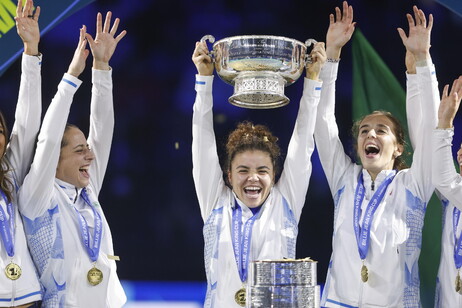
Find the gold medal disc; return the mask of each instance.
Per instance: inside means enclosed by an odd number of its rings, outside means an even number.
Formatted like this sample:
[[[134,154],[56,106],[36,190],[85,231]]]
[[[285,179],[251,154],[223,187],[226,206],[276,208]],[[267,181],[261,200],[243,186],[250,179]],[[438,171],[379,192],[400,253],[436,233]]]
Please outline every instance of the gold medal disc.
[[[458,292],[460,292],[462,287],[462,283],[459,273],[458,273],[456,277],[455,284],[455,288],[456,292],[460,293]]]
[[[244,287],[240,289],[235,293],[235,300],[238,305],[242,307],[245,307],[246,303],[246,290]]]
[[[100,270],[95,267],[94,267],[88,271],[87,275],[87,279],[90,284],[94,286],[95,286],[102,282],[103,278],[103,274]]]
[[[5,271],[6,276],[11,280],[16,280],[21,276],[22,272],[22,271],[19,265],[16,264],[11,262],[11,263],[6,266]]]
[[[368,280],[368,270],[366,266],[364,264],[361,269],[361,278],[363,282],[367,282]]]

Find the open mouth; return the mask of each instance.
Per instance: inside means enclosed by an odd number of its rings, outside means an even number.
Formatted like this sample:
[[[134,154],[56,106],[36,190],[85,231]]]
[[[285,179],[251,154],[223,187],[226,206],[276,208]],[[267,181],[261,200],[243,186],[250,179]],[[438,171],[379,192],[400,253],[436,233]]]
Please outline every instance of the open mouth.
[[[91,177],[90,176],[88,172],[88,165],[87,167],[83,167],[79,169],[80,174],[84,177],[87,178]]]
[[[379,154],[380,150],[380,149],[377,145],[373,144],[367,144],[365,148],[365,153],[367,158],[375,157],[375,155]]]
[[[252,197],[256,197],[257,196],[261,193],[262,189],[262,188],[255,186],[248,186],[250,187],[245,187],[244,190],[245,194]]]

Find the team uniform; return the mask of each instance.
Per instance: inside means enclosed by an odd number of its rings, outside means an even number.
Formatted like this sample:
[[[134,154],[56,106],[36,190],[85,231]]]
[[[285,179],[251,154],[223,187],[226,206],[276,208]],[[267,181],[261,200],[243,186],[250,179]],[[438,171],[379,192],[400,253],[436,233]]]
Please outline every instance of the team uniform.
[[[17,190],[22,183],[32,161],[36,138],[40,127],[41,111],[41,76],[40,76],[42,56],[30,56],[23,53],[22,60],[22,72],[18,100],[15,115],[15,121],[8,146],[4,157],[11,171],[6,175],[14,185],[13,190],[11,207],[7,207],[7,200],[0,195],[0,205],[3,211],[5,224],[9,225],[14,218],[12,238],[12,243],[14,247],[14,255],[10,257],[3,239],[0,245],[0,307],[17,306],[41,300],[41,289],[35,268],[28,250],[22,221],[18,211],[17,202]],[[17,280],[10,280],[3,270],[12,262],[21,268],[21,274]]]
[[[339,138],[335,115],[335,83],[338,67],[338,63],[326,63],[321,72],[323,86],[316,124],[315,135],[316,145],[333,197],[335,207],[334,211],[333,250],[320,305],[327,307],[420,307],[418,260],[420,252],[423,222],[427,203],[433,192],[431,180],[431,144],[422,138],[430,134],[432,123],[436,126],[436,108],[434,92],[438,90],[433,66],[417,67],[417,90],[415,98],[422,106],[422,121],[427,124],[422,127],[424,131],[416,137],[413,164],[409,169],[399,171],[391,170],[382,170],[373,182],[367,170],[352,162],[346,154]],[[361,227],[368,222],[370,233],[369,243],[366,247],[366,257],[362,260],[360,256],[357,237],[364,228],[359,229],[353,224],[356,220]],[[377,201],[374,214],[369,211],[373,205],[372,199]],[[382,200],[375,197],[383,188]],[[363,193],[359,193],[359,183],[362,183]],[[367,276],[362,271],[363,267],[367,269]],[[362,196],[362,200],[357,197]]]
[[[217,308],[240,307],[235,301],[235,293],[245,285],[241,280],[233,247],[233,232],[243,231],[246,223],[252,222],[250,248],[248,257],[249,261],[268,259],[295,258],[295,248],[298,231],[298,223],[304,203],[311,173],[310,157],[314,148],[313,134],[315,117],[322,82],[305,79],[303,96],[301,100],[299,112],[280,179],[274,186],[258,213],[254,215],[250,209],[238,200],[230,188],[226,186],[218,158],[213,127],[212,98],[212,90],[213,76],[196,76],[196,98],[193,115],[193,142],[192,146],[193,162],[193,175],[202,217],[205,221],[203,232],[205,242],[204,255],[207,280],[207,293],[204,306]],[[232,230],[237,225],[239,231]],[[241,217],[235,215],[241,212]]]
[[[462,176],[456,172],[452,155],[452,140],[455,129],[435,129],[433,132],[433,179],[443,206],[443,228],[441,244],[441,255],[435,294],[435,307],[439,308],[450,307],[462,307],[462,295],[460,291],[456,291],[456,277],[461,274],[456,265],[455,255],[461,250],[457,250],[462,232],[462,224],[460,221],[460,212],[462,209]],[[462,262],[460,254],[458,262]]]
[[[38,142],[34,161],[19,193],[20,207],[23,217],[28,243],[42,283],[45,289],[42,307],[120,307],[127,301],[117,275],[111,233],[103,212],[97,198],[101,188],[108,161],[112,138],[114,122],[112,95],[112,71],[92,70],[93,85],[91,106],[90,127],[88,142],[95,156],[88,172],[91,176],[90,183],[85,189],[78,189],[70,184],[55,178],[60,152],[62,138],[74,94],[82,81],[66,73],[58,86],[58,91],[49,107],[44,119]],[[103,273],[103,280],[98,285],[91,285],[87,279],[87,274],[94,266]],[[93,262],[82,240],[87,239],[92,249],[99,240],[101,244],[99,251],[94,252],[97,259]]]

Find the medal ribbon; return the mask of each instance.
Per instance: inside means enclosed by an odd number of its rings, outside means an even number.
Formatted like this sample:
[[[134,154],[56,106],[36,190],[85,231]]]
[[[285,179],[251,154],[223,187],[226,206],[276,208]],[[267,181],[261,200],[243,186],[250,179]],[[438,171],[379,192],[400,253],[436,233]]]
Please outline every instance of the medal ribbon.
[[[245,222],[243,232],[241,231],[242,227],[242,210],[236,200],[235,203],[235,208],[233,209],[232,224],[233,225],[232,232],[233,247],[235,258],[239,273],[240,278],[243,283],[247,278],[251,239],[253,226],[256,219],[259,211],[258,211],[250,218]]]
[[[361,205],[365,195],[365,191],[363,175],[362,172],[358,178],[358,182],[355,193],[353,223],[357,242],[358,250],[361,259],[364,260],[367,255],[370,242],[370,230],[375,212],[385,195],[386,190],[393,179],[396,173],[389,175],[381,184],[367,205],[365,214],[362,225],[361,227],[359,223],[361,215]]]
[[[456,234],[460,216],[461,211],[458,209],[454,207],[453,214],[453,223],[454,241],[455,245],[454,246],[454,261],[457,269],[459,269],[462,265],[462,233],[459,237],[459,239],[457,239]]]
[[[6,250],[9,257],[14,257],[14,221],[15,217],[13,207],[11,202],[9,202],[4,192],[1,189],[0,192],[6,204],[8,213],[11,217],[7,220],[5,212],[0,205],[0,232],[2,240]]]
[[[76,212],[79,223],[82,242],[86,249],[92,262],[96,262],[99,254],[101,244],[102,230],[102,220],[100,215],[93,205],[91,203],[89,199],[85,188],[83,188],[81,194],[81,195],[84,200],[90,207],[93,211],[94,215],[94,224],[95,222],[93,241],[94,242],[90,243],[90,233],[87,221],[79,212],[74,206]]]

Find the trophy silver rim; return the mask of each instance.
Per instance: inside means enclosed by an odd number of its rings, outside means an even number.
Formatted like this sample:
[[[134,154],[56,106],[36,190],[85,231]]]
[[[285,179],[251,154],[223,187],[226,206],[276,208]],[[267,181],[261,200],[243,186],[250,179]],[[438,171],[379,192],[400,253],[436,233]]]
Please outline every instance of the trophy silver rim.
[[[276,98],[273,102],[269,103],[268,102],[264,103],[249,103],[248,101],[244,101],[240,98],[244,95],[243,94],[233,95],[228,100],[232,105],[249,109],[271,109],[285,106],[290,103],[290,99],[285,96],[286,95],[276,97],[273,93],[255,92],[257,93],[249,94],[247,95],[253,95],[257,96],[258,95],[265,96],[272,95]]]
[[[236,40],[241,39],[269,39],[280,40],[297,44],[301,45],[306,46],[305,44],[298,40],[281,36],[265,35],[242,35],[238,36],[235,36],[227,37],[215,42],[213,45],[213,47],[222,43]]]

